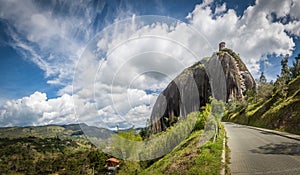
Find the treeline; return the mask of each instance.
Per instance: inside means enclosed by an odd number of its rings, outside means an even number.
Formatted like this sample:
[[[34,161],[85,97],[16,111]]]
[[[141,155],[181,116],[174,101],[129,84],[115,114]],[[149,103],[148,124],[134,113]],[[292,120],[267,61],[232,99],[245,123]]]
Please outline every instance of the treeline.
[[[293,62],[292,66],[290,68],[288,65],[288,61],[289,57],[288,55],[284,56],[282,60],[281,61],[281,74],[276,76],[278,77],[277,78],[275,82],[272,81],[268,82],[264,74],[264,72],[262,72],[260,77],[257,83],[258,83],[257,89],[255,94],[249,95],[251,94],[248,94],[249,98],[255,98],[252,100],[266,99],[270,98],[273,94],[277,92],[282,98],[286,98],[287,96],[288,83],[289,83],[298,76],[300,75],[300,54],[298,54],[298,55]]]

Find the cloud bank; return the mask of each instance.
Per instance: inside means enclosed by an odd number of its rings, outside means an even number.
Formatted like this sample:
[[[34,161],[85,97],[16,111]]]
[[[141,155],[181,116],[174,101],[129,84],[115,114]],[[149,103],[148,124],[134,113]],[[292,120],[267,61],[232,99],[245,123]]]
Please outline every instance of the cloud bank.
[[[20,52],[25,58],[39,66],[44,72],[49,84],[61,85],[62,87],[58,92],[60,97],[53,99],[47,99],[46,94],[41,92],[36,92],[32,95],[15,100],[8,100],[0,109],[0,119],[2,126],[25,125],[35,125],[71,123],[85,121],[93,122],[113,129],[117,124],[126,127],[134,125],[143,127],[150,116],[151,108],[159,92],[179,73],[186,67],[205,56],[209,56],[216,50],[220,41],[226,41],[228,47],[233,49],[239,54],[250,70],[257,77],[260,73],[260,62],[267,59],[267,55],[277,55],[292,54],[295,44],[292,37],[299,37],[300,2],[292,0],[281,1],[259,0],[245,10],[242,16],[238,16],[235,10],[227,8],[225,3],[219,4],[213,9],[213,1],[207,0],[195,6],[194,10],[186,16],[187,24],[173,19],[165,20],[160,17],[139,17],[125,10],[119,10],[117,14],[132,17],[122,22],[118,22],[104,29],[100,34],[96,35],[100,24],[105,25],[105,18],[110,12],[103,13],[108,6],[104,2],[98,3],[96,10],[92,8],[91,2],[86,2],[87,8],[76,2],[53,2],[49,7],[61,6],[70,9],[63,13],[54,8],[43,8],[39,5],[31,1],[2,1],[0,18],[10,26],[7,31],[10,35],[12,40],[9,44]],[[72,79],[75,71],[75,80]],[[118,15],[114,15],[117,20]],[[101,21],[97,20],[101,16]]]

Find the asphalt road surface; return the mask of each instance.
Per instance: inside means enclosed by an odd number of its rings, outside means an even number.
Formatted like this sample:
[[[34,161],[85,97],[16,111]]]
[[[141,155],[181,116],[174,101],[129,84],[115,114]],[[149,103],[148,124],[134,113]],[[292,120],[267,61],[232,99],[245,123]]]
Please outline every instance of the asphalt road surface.
[[[275,134],[275,133],[241,125],[230,123],[224,123],[228,138],[228,145],[231,151],[230,156],[231,157],[229,166],[231,170],[232,175],[253,175],[257,174],[270,175],[300,175],[300,141],[298,140],[292,139]]]

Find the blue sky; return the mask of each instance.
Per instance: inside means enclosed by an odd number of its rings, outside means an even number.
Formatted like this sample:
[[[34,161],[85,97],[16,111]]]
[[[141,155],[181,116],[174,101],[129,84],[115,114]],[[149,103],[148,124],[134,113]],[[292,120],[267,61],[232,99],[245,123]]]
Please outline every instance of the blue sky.
[[[191,65],[195,60],[187,59],[177,60],[168,66],[170,57],[150,53],[157,58],[157,63],[166,63],[166,65],[155,65],[162,70],[167,70],[162,77],[153,74],[141,73],[149,71],[147,66],[153,64],[138,58],[137,54],[144,53],[144,49],[151,49],[158,53],[166,52],[152,46],[165,46],[166,42],[153,39],[151,42],[141,39],[139,44],[129,43],[126,53],[122,49],[110,57],[108,54],[116,43],[122,43],[122,37],[127,39],[136,35],[142,36],[148,34],[170,38],[181,43],[195,52],[199,57],[210,56],[220,41],[225,41],[229,47],[238,52],[256,79],[263,70],[268,80],[274,80],[280,72],[280,62],[282,55],[290,54],[290,66],[296,55],[300,53],[300,11],[300,2],[293,0],[282,1],[262,0],[252,1],[229,0],[207,0],[189,1],[179,0],[151,1],[129,0],[86,1],[82,3],[78,1],[18,1],[0,0],[0,9],[0,120],[1,126],[57,124],[72,123],[80,118],[88,118],[92,116],[102,117],[108,127],[113,127],[118,123],[126,126],[134,124],[140,126],[144,125],[159,90],[163,89],[172,78],[185,67]],[[93,42],[105,58],[98,58],[94,65],[82,61],[85,52]],[[124,62],[129,68],[118,67],[117,61],[123,61],[113,57],[119,55],[133,56],[133,60]],[[131,21],[134,26],[132,30],[124,29],[120,30],[115,24],[123,20]],[[109,85],[109,76],[113,73],[117,84],[122,84],[126,93],[120,93],[116,86]],[[170,17],[171,19],[157,17],[158,23],[149,24],[147,28],[141,25],[156,20],[140,17],[144,15],[153,15]],[[90,75],[94,78],[90,82],[77,76],[73,73],[83,71],[81,75]],[[123,71],[130,76],[134,69],[138,71],[132,74],[130,85],[126,85]],[[201,36],[193,36],[188,32],[191,28],[197,31]],[[89,94],[88,83],[93,83],[93,95]],[[118,104],[125,99],[129,105]],[[121,26],[128,26],[127,22],[120,22]],[[115,67],[120,73],[110,72]],[[152,59],[149,54],[142,57]],[[77,81],[74,88],[74,74]],[[174,25],[175,20],[183,21]],[[176,53],[178,57],[182,57],[182,53]],[[110,90],[105,89],[107,85],[111,86]],[[137,53],[128,53],[134,49]],[[99,91],[95,92],[95,87],[99,87]],[[89,117],[82,115],[89,113]],[[174,66],[174,70],[168,67]],[[124,121],[130,121],[128,125]],[[74,114],[74,104],[76,113]],[[110,93],[110,96],[104,94]]]
[[[47,78],[45,78],[44,73],[38,66],[31,62],[29,58],[21,54],[19,50],[10,46],[11,38],[9,32],[7,32],[7,25],[12,25],[9,20],[0,18],[1,29],[0,27],[1,44],[0,45],[1,67],[0,71],[2,83],[0,85],[1,98],[10,99],[14,99],[29,95],[37,91],[43,92],[47,93],[47,97],[50,98],[57,97],[57,92],[61,87],[58,85],[51,85],[47,84]],[[104,27],[114,22],[115,18],[119,18],[116,8],[124,8],[123,11],[130,10],[126,17],[130,17],[130,13],[142,15],[157,15],[170,16],[184,21],[187,13],[193,10],[195,5],[202,1],[186,1],[178,0],[170,2],[171,1],[138,1],[121,1],[121,3],[116,1],[103,1],[103,4],[107,4],[107,9],[102,9],[103,15],[97,16],[101,20],[95,20],[95,24],[99,26],[85,26],[91,28],[97,33]],[[59,15],[71,14],[64,11],[63,7],[54,7],[53,3],[41,2],[39,3],[46,3],[50,9]],[[88,38],[83,40],[83,42],[87,42]],[[21,34],[19,35],[22,37],[26,37]],[[37,3],[38,7],[42,5]],[[8,27],[14,27],[13,25]],[[77,37],[81,36],[74,36]]]

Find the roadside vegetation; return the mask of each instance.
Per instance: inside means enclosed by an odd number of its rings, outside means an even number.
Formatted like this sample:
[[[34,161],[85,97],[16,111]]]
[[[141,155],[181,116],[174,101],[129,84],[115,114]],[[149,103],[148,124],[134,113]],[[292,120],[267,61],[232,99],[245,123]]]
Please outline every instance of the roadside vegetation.
[[[172,151],[161,159],[156,162],[145,170],[140,172],[143,174],[173,174],[199,174],[215,175],[219,174],[222,167],[221,158],[223,146],[224,130],[222,126],[219,133],[219,134],[215,142],[211,140],[201,147],[197,147],[197,141],[198,143],[202,133],[202,130],[198,131],[195,131],[185,140]]]
[[[134,161],[124,160],[120,167],[118,174],[153,174],[157,175],[162,174],[205,174],[210,175],[219,174],[222,167],[224,166],[221,161],[222,157],[221,158],[223,147],[223,140],[225,136],[225,132],[223,127],[220,123],[224,104],[215,100],[212,100],[213,105],[209,104],[200,112],[191,113],[186,119],[172,126],[165,131],[154,135],[150,137],[157,138],[164,137],[168,142],[152,142],[156,143],[148,148],[159,149],[170,146],[172,143],[171,138],[177,140],[174,134],[179,134],[191,129],[191,131],[183,141],[179,142],[176,147],[170,150],[168,154],[153,160],[139,161]],[[205,126],[208,126],[209,120],[212,116],[217,122],[217,135],[212,134],[205,132]],[[209,140],[201,145],[201,141],[206,135],[209,135]],[[188,128],[192,122],[193,124],[193,128]],[[146,153],[150,151],[152,150],[145,150]],[[148,137],[143,139],[149,139]]]
[[[225,121],[230,121],[242,124],[255,126],[259,127],[272,129],[289,132],[297,134],[300,134],[300,75],[300,53],[295,59],[293,66],[289,68],[287,64],[288,60],[287,56],[282,59],[281,63],[282,67],[281,71],[281,75],[278,76],[275,82],[267,82],[266,78],[262,72],[260,78],[257,82],[257,89],[255,90],[248,91],[246,95],[247,97],[244,101],[232,100],[227,105],[227,110],[223,119]]]

